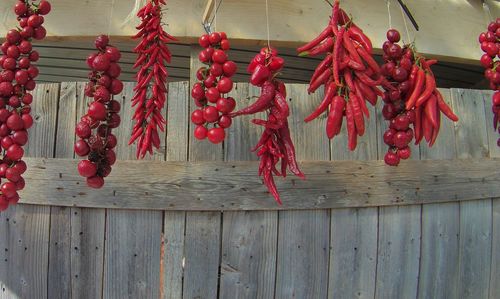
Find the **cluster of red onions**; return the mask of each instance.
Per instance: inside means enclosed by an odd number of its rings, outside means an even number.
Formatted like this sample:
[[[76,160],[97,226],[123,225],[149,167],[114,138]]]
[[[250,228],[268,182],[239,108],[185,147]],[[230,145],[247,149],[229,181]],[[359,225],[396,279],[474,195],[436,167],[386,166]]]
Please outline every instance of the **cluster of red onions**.
[[[51,9],[49,2],[42,0],[38,4],[25,1],[18,1],[13,8],[19,22],[19,27],[8,31],[5,42],[1,45],[0,49],[3,54],[0,58],[0,66],[2,70],[0,74],[0,142],[3,152],[0,162],[0,178],[2,178],[0,201],[0,211],[5,210],[11,204],[16,204],[19,200],[18,191],[23,189],[25,185],[22,175],[27,169],[26,163],[21,159],[24,155],[23,147],[28,141],[28,135],[27,131],[33,124],[33,120],[30,114],[33,97],[30,93],[36,86],[34,79],[38,76],[39,70],[31,64],[39,59],[38,52],[32,50],[31,38],[41,40],[47,35],[43,25],[45,15],[49,13]]]
[[[109,44],[109,39],[106,35],[101,35],[96,38],[95,43],[98,53],[91,54],[87,59],[87,63],[91,70],[89,77],[90,82],[86,86],[85,91],[85,95],[93,98],[93,102],[89,105],[87,114],[82,117],[75,130],[76,134],[80,139],[76,142],[74,147],[75,153],[79,156],[88,156],[87,159],[80,161],[78,165],[78,171],[81,176],[85,177],[88,186],[94,188],[101,188],[104,184],[104,177],[107,177],[111,171],[111,166],[116,162],[116,155],[113,149],[117,146],[117,137],[112,133],[112,129],[117,128],[120,123],[120,117],[118,113],[120,110],[120,103],[112,99],[112,95],[118,95],[123,89],[123,84],[118,78],[120,74],[121,70],[118,64],[121,54],[117,48]]]
[[[498,128],[500,121],[500,60],[497,59],[500,58],[500,17],[489,23],[487,31],[480,34],[479,41],[481,45],[481,49],[485,52],[480,59],[482,66],[486,68],[485,72],[485,76],[489,81],[489,85],[491,90],[495,91],[492,100],[492,111],[494,115],[494,123],[493,123],[495,130],[499,129],[498,133],[500,134],[500,128]],[[500,148],[500,137],[497,141],[497,144]]]
[[[196,75],[199,82],[194,84],[191,94],[198,109],[194,110],[191,115],[191,121],[197,126],[194,131],[194,135],[197,139],[202,140],[206,138],[212,143],[217,144],[223,141],[225,137],[225,129],[230,127],[232,123],[232,119],[228,114],[233,111],[236,105],[235,99],[226,95],[233,89],[233,82],[230,78],[237,72],[237,66],[233,61],[229,60],[226,52],[231,48],[225,32],[214,32],[209,35],[204,33],[199,39],[199,44],[204,48],[199,54],[199,60],[208,66],[199,68]],[[216,104],[211,106],[209,103]],[[212,124],[211,128],[208,127]]]

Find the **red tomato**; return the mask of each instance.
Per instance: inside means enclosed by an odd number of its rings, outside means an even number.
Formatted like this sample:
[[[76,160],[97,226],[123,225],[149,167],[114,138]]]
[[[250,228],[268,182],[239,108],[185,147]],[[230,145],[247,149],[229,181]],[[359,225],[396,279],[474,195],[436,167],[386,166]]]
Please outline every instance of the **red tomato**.
[[[215,144],[221,143],[224,140],[225,136],[225,132],[223,128],[217,127],[219,128],[211,128],[208,132],[207,136],[210,142],[214,143]]]

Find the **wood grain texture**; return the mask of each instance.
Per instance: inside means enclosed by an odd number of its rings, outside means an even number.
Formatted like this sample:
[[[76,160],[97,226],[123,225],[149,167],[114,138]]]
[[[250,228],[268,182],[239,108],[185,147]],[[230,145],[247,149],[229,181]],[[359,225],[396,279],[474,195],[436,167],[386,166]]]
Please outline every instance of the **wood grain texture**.
[[[273,298],[276,279],[277,225],[277,211],[246,211],[244,212],[225,212],[223,220],[222,250],[221,265],[220,298]]]
[[[278,221],[278,250],[276,288],[275,298],[326,298],[328,290],[329,237],[330,214],[329,210],[307,211],[280,211]],[[306,85],[293,85],[287,84],[288,98],[291,113],[289,123],[292,138],[296,146],[297,160],[329,160],[329,140],[322,134],[317,134],[319,122],[306,127],[303,124],[304,114],[309,112],[306,108],[311,105],[307,100]],[[299,180],[291,176],[286,179],[292,182]],[[311,179],[305,169],[301,169],[306,173],[307,180]],[[304,196],[296,196],[300,200],[305,200]],[[284,205],[288,205],[287,199],[283,198]],[[307,144],[314,144],[314,147],[306,147]],[[278,187],[281,193],[286,189]],[[304,136],[308,136],[309,140],[303,140]]]
[[[164,239],[162,251],[163,256],[160,277],[163,277],[163,283],[162,298],[171,299],[182,298],[183,284],[184,257],[185,224],[186,216],[186,212],[182,211],[164,212],[164,220],[163,233]],[[182,82],[178,83],[170,83],[168,93],[167,118],[168,123],[166,141],[167,145],[166,154],[167,161],[186,161],[188,156],[188,137],[189,133],[186,124],[189,120],[189,96],[190,92],[188,82]]]
[[[489,290],[491,262],[492,236],[492,200],[486,200],[474,201],[460,204],[460,229],[459,274],[458,272],[459,280],[457,286],[458,290],[457,292],[461,298],[488,298]],[[493,265],[494,268],[499,265]]]
[[[106,221],[106,234],[103,295],[106,297],[118,298],[135,297],[158,298],[160,291],[160,267],[161,237],[163,214],[157,211],[142,211],[108,210]],[[113,131],[119,141],[116,150],[117,159],[135,159],[135,146],[125,146],[130,136],[132,122],[128,121],[126,117],[121,126]],[[118,97],[122,105],[122,115],[131,116],[130,98],[133,92],[134,83],[126,83],[122,95]],[[144,160],[152,160],[165,161],[165,134],[160,134],[160,148],[154,150],[153,156],[147,156]],[[113,171],[110,177],[115,175],[115,170],[113,166]],[[166,115],[166,108],[161,112]]]
[[[164,235],[163,262],[163,298],[169,298],[173,299],[178,298],[182,298],[183,283],[184,259],[185,220],[186,213],[181,211],[168,211],[164,213]]]
[[[186,262],[184,270],[183,293],[183,298],[213,298],[217,297],[220,260],[221,216],[221,212],[186,212],[185,256]],[[223,160],[223,149],[222,144],[214,145],[207,140],[199,141],[193,136],[194,127],[190,121],[189,126],[189,146],[188,159],[191,161],[219,161]],[[195,72],[202,65],[198,60],[198,54],[201,48],[198,46],[192,46],[190,52],[190,89],[196,80]],[[193,101],[189,101],[190,111],[196,109]],[[226,195],[221,195],[218,199],[225,200]],[[207,189],[203,193],[209,193]]]
[[[458,281],[459,225],[459,221],[460,207],[458,203],[447,203],[443,204],[431,204],[422,206],[422,239],[418,298],[458,298],[457,289],[449,286],[456,285]],[[454,124],[447,119],[441,122],[441,127],[438,139],[432,148],[428,148],[426,144],[420,144],[421,159],[455,159],[457,155],[455,146],[455,135]],[[451,96],[450,91],[441,89],[444,99],[451,107]]]
[[[0,298],[11,298],[15,297],[26,298],[47,298],[48,294],[49,260],[50,207],[33,206],[20,204],[0,214],[0,247],[4,256],[0,270]],[[31,157],[53,157],[54,151],[54,143],[57,114],[57,105],[53,104],[57,102],[59,90],[59,84],[39,84],[33,92],[34,100],[32,107],[32,114],[34,121],[34,126],[29,130],[30,141],[25,148],[25,155]],[[20,194],[22,198],[27,193],[24,189]],[[31,171],[28,169],[27,174]]]
[[[226,211],[223,215],[221,261],[219,298],[273,298],[276,278],[277,231],[278,219],[278,212],[274,211],[261,212],[257,211]],[[229,130],[224,152],[226,161],[249,160],[255,160],[259,158],[250,150],[258,141],[262,132],[262,127],[251,123],[252,118],[262,117],[264,113],[251,116],[243,116],[233,119],[232,125]],[[247,84],[237,83],[230,95],[239,101],[238,108],[245,106],[256,100],[252,98],[260,93],[260,88],[255,88]]]
[[[497,266],[500,265],[500,197],[492,200],[492,210],[493,208],[492,219],[493,224],[492,227],[492,247],[491,270],[489,288],[489,299],[500,297],[500,267]]]
[[[183,298],[217,298],[217,291],[220,254],[220,224],[221,212],[188,212],[186,222],[185,249],[185,262],[183,292]]]
[[[72,292],[71,283],[71,219],[71,208],[51,206],[50,227],[49,261],[48,284],[48,298],[66,298],[70,297]],[[53,95],[53,103],[57,103],[58,110],[57,115],[55,153],[55,158],[73,158],[74,131],[76,114],[76,83],[62,83],[59,90]]]
[[[460,221],[459,266],[457,292],[461,298],[488,298],[492,252],[492,199],[486,199],[465,203],[460,203]],[[468,90],[457,90],[451,89],[453,107],[461,118],[460,125],[456,125],[456,150],[459,158],[478,157],[489,156],[489,145],[484,110],[485,103],[483,94]]]
[[[377,259],[378,213],[378,208],[363,208],[359,209],[331,209],[330,271],[329,279],[328,298],[373,298],[375,293],[376,263]],[[341,134],[332,141],[331,160],[377,160],[377,147],[378,141],[377,137],[376,122],[377,117],[375,108],[370,106],[370,119],[366,120],[367,128],[364,136],[360,138],[356,151],[347,151],[347,134],[346,125],[344,125]]]
[[[308,177],[304,182],[291,177],[277,182],[284,204],[280,207],[267,197],[267,191],[255,173],[257,162],[167,162],[119,161],[113,168],[113,175],[108,177],[105,186],[99,190],[91,190],[81,185],[81,178],[74,172],[77,162],[73,160],[59,159],[26,159],[31,171],[25,176],[31,183],[26,186],[23,203],[87,207],[138,209],[177,210],[252,210],[313,209],[417,204],[482,199],[497,196],[500,191],[497,183],[500,178],[498,170],[500,159],[491,159],[408,161],[396,168],[387,168],[382,161],[370,161],[302,162],[301,166]]]
[[[376,281],[376,291],[375,298],[415,298],[417,295],[420,252],[420,242],[421,230],[420,225],[421,207],[417,205],[409,207],[387,207],[379,209],[379,223],[377,272]]]
[[[336,209],[331,211],[331,241],[329,287],[328,298],[373,298],[375,293],[375,286],[377,254],[377,240],[378,208],[361,208],[359,209]]]

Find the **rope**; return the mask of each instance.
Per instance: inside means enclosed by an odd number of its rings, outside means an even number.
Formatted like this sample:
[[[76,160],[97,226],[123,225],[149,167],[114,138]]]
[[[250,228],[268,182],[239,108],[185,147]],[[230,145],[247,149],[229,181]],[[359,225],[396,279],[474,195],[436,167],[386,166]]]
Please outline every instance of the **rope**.
[[[392,19],[390,9],[390,0],[388,0],[386,1],[387,5],[388,15],[389,29],[392,29]]]
[[[106,35],[110,36],[111,27],[112,23],[113,14],[114,10],[115,0],[112,0],[111,2],[111,6],[109,19],[108,26],[108,34]]]
[[[270,48],[270,32],[269,19],[269,15],[268,0],[265,0],[266,8],[266,18],[267,34],[267,43],[269,50]]]

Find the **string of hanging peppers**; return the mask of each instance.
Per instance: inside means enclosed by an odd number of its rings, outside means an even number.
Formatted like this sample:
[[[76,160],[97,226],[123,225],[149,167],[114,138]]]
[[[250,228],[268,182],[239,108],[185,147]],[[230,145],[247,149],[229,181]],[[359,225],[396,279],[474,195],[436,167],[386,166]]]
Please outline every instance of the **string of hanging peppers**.
[[[143,158],[148,152],[153,155],[153,147],[160,148],[160,140],[158,130],[165,131],[166,121],[162,114],[162,110],[166,101],[167,84],[168,73],[165,65],[171,61],[171,52],[166,44],[172,41],[176,41],[176,39],[164,31],[162,25],[162,6],[167,4],[165,0],[148,0],[147,4],[138,11],[137,16],[141,19],[141,24],[136,28],[140,31],[133,37],[136,39],[141,39],[140,43],[134,48],[134,52],[139,54],[133,68],[138,70],[136,76],[137,84],[134,90],[135,94],[132,100],[132,106],[136,108],[133,117],[135,124],[133,128],[129,145],[137,141],[137,147],[136,154],[137,158]]]
[[[116,156],[114,149],[117,144],[117,137],[112,133],[112,129],[117,128],[120,123],[120,117],[118,113],[120,110],[120,103],[112,98],[113,95],[117,95],[123,91],[123,84],[118,78],[120,74],[121,70],[118,64],[121,57],[120,51],[115,47],[109,44],[109,39],[106,35],[101,35],[96,38],[95,43],[98,53],[94,53],[88,56],[87,63],[91,70],[89,77],[90,82],[85,86],[85,96],[93,98],[93,102],[89,105],[87,113],[82,117],[75,130],[76,134],[80,139],[76,141],[74,147],[75,153],[79,156],[88,156],[88,158],[79,162],[78,167],[78,171],[81,176],[85,177],[88,186],[94,188],[101,188],[104,184],[104,178],[108,176],[111,172],[111,166],[116,162]]]
[[[297,49],[299,56],[315,56],[327,53],[325,57],[315,70],[310,81],[308,92],[313,93],[322,85],[325,90],[323,100],[311,114],[305,118],[305,122],[309,122],[326,112],[328,113],[326,128],[327,137],[331,139],[340,133],[344,115],[346,119],[348,136],[348,148],[353,151],[357,145],[357,137],[365,134],[365,119],[370,117],[366,102],[376,106],[377,97],[383,93],[376,86],[383,86],[391,90],[394,88],[380,74],[380,68],[373,57],[373,49],[371,41],[363,32],[347,15],[345,11],[341,9],[338,0],[333,5],[331,18],[328,24],[320,34],[308,43]]]
[[[249,106],[230,114],[231,117],[236,117],[242,115],[250,115],[261,112],[266,111],[267,119],[253,119],[252,122],[265,128],[259,141],[251,151],[257,151],[257,155],[260,159],[258,174],[263,177],[263,182],[278,203],[282,204],[280,196],[275,184],[273,175],[286,177],[287,173],[287,169],[297,176],[303,179],[305,178],[296,161],[294,145],[291,138],[288,123],[288,118],[290,111],[286,98],[286,88],[283,82],[277,79],[278,72],[284,67],[284,60],[280,57],[275,49],[263,48],[253,59],[249,65],[247,71],[251,73],[250,84],[261,87],[261,93],[257,100]],[[281,161],[280,170],[275,167]]]
[[[34,80],[39,74],[38,68],[31,64],[39,60],[39,53],[32,49],[31,39],[42,40],[46,35],[46,31],[43,26],[44,20],[43,15],[47,15],[52,8],[48,1],[43,0],[37,3],[26,1],[18,1],[13,8],[19,23],[19,28],[9,30],[6,35],[6,40],[0,47],[2,54],[0,58],[0,66],[2,70],[0,74],[0,131],[2,154],[0,162],[0,175],[2,179],[0,199],[0,211],[6,210],[9,205],[16,204],[19,200],[18,192],[24,188],[25,182],[22,176],[27,169],[26,163],[22,160],[24,154],[23,146],[28,142],[28,130],[33,124],[33,120],[30,114],[33,97],[31,93],[35,88],[36,84]]]

